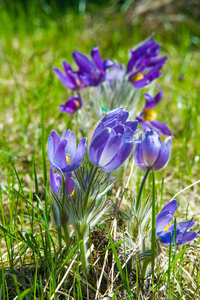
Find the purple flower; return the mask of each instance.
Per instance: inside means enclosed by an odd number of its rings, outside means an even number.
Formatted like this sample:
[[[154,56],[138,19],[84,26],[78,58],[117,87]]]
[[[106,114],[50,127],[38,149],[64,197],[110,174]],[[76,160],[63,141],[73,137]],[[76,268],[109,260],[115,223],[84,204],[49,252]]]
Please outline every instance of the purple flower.
[[[144,171],[148,169],[153,169],[153,167],[156,172],[157,171],[163,168],[168,162],[170,157],[171,151],[171,137],[166,138],[162,144],[159,136],[156,132],[151,130],[146,132],[144,140],[142,140],[142,134],[141,132],[140,139],[140,143],[137,143],[134,154],[135,161],[138,166]]]
[[[61,82],[68,88],[71,90],[76,90],[80,89],[85,88],[86,85],[82,82],[79,80],[78,76],[73,70],[71,66],[68,62],[64,61],[63,60],[63,65],[64,73],[59,70],[60,69],[54,68],[53,69],[53,70],[56,74]]]
[[[56,170],[61,171],[65,173],[71,172],[80,166],[82,159],[85,154],[87,149],[86,142],[86,137],[82,138],[79,143],[77,148],[76,145],[76,138],[74,134],[69,130],[66,130],[61,137],[60,139],[60,137],[56,131],[52,131],[51,135],[49,135],[48,144],[48,154],[49,160],[51,164]]]
[[[165,123],[162,123],[156,120],[157,114],[155,110],[154,109],[158,104],[160,101],[162,97],[163,92],[161,88],[159,87],[158,86],[159,91],[154,98],[153,96],[152,96],[148,94],[144,94],[144,95],[146,99],[146,103],[140,116],[136,117],[136,118],[141,124],[143,128],[144,132],[146,132],[150,130],[153,130],[163,135],[167,135],[171,136],[173,134]]]
[[[106,75],[106,69],[115,65],[114,64],[110,59],[107,59],[103,61],[99,52],[99,48],[98,47],[94,47],[91,51],[92,62],[84,55],[81,53],[77,52],[77,51],[73,52],[73,57],[75,61],[79,68],[78,72],[77,73],[80,80],[86,86],[96,86],[105,81]]]
[[[60,105],[59,107],[60,111],[68,114],[72,114],[76,112],[76,111],[82,107],[82,99],[80,95],[79,93],[77,97],[69,97],[67,101],[64,105]]]
[[[163,208],[157,216],[156,219],[156,233],[158,236],[161,242],[169,246],[170,246],[170,240],[173,245],[175,244],[174,225],[173,223],[170,227],[169,223],[172,219],[173,216],[176,210],[178,205],[177,200],[174,199],[166,205]],[[181,222],[176,224],[176,244],[179,245],[188,243],[194,239],[197,235],[197,233],[196,232],[188,231],[187,230],[193,226],[195,224],[193,220],[192,219],[190,220],[185,222]]]
[[[161,76],[163,74],[159,71],[165,63],[167,59],[167,57],[158,56],[160,49],[161,45],[157,43],[153,40],[153,37],[150,38],[137,47],[134,51],[130,50],[131,57],[127,65],[127,73],[129,77],[128,81],[132,82],[135,88],[141,88],[147,85],[152,82],[156,78]]]
[[[50,170],[50,184],[52,189],[55,194],[62,194],[62,173],[54,173],[53,167],[51,165]],[[73,194],[74,188],[75,188],[75,184],[71,173],[66,173],[65,176],[65,191],[66,195]]]
[[[119,108],[108,113],[102,120],[97,127],[94,133],[90,144],[89,151],[89,158],[92,163],[101,168],[106,172],[110,172],[120,167],[130,154],[133,148],[134,144],[133,135],[136,131],[138,122],[136,121],[127,121],[129,114],[125,109]]]

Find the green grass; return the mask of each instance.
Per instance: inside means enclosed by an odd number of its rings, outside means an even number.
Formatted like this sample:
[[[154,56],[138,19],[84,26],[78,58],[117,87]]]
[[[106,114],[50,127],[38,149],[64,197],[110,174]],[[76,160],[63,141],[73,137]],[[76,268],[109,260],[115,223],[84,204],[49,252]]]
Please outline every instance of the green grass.
[[[0,270],[0,299],[37,299],[77,299],[92,298],[91,293],[95,294],[91,286],[87,287],[82,275],[75,241],[68,253],[59,248],[56,228],[52,226],[48,193],[49,181],[48,177],[49,165],[46,149],[48,135],[54,129],[60,133],[70,127],[81,138],[85,129],[80,131],[77,125],[77,116],[62,115],[57,106],[65,102],[70,94],[51,71],[53,67],[61,68],[62,61],[67,59],[73,66],[72,53],[75,49],[88,55],[93,46],[98,45],[103,58],[112,58],[116,61],[127,63],[129,49],[153,33],[151,27],[143,28],[141,19],[141,26],[127,24],[125,15],[105,15],[99,12],[94,15],[88,14],[76,14],[70,10],[66,15],[54,14],[47,14],[31,2],[25,13],[20,5],[16,6],[11,4],[0,7],[1,28],[0,33],[0,130],[0,246],[1,265]],[[200,24],[176,24],[174,30],[170,23],[157,28],[154,38],[163,45],[162,54],[167,55],[169,60],[163,69],[163,76],[156,81],[163,89],[163,100],[159,105],[159,120],[167,123],[174,134],[171,159],[166,169],[155,173],[155,177],[157,196],[156,213],[178,192],[199,179],[200,155],[200,134],[199,130],[200,116],[200,81],[199,76],[200,54],[200,40],[198,36]],[[154,285],[155,299],[175,299],[200,299],[200,273],[198,268],[200,239],[196,242],[178,249],[162,247],[162,252],[155,262],[155,276]],[[113,237],[108,230],[109,242],[102,248],[109,247],[108,256],[114,257],[122,279],[119,286],[114,285],[112,299],[119,299],[124,287],[130,297],[132,288],[138,298],[144,293],[148,299],[151,295],[151,291],[141,286],[141,280],[137,275],[140,271],[136,263],[136,286],[127,280],[127,273],[123,271]],[[177,217],[179,221],[186,219],[186,209],[188,205],[187,219],[193,217],[199,231],[200,188],[198,184],[187,190],[177,197],[179,204]],[[143,174],[135,166],[129,188],[138,192]],[[64,277],[74,258],[74,262],[58,293],[57,287]],[[144,193],[148,197],[151,180]],[[142,97],[139,106],[143,106],[144,101]]]

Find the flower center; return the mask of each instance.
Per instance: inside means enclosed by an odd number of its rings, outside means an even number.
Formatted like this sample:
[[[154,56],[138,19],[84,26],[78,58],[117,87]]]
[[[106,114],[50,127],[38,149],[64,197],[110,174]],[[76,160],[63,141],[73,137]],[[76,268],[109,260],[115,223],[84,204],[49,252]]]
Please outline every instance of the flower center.
[[[76,100],[74,102],[76,105],[78,109],[80,107],[80,103]]]
[[[65,154],[66,156],[66,161],[68,165],[70,165],[72,160],[73,159],[69,156],[71,155],[67,153]]]
[[[152,109],[144,109],[143,112],[143,116],[144,114],[143,119],[146,121],[151,121],[155,119],[156,119],[157,115],[156,111]]]
[[[138,81],[144,78],[143,74],[141,73],[139,73],[137,74],[131,78],[131,81],[134,82]]]
[[[73,196],[75,192],[75,188],[74,188],[70,195],[71,196]]]
[[[167,225],[164,229],[164,227],[162,227],[163,231],[167,231],[169,229],[170,225],[171,224]]]

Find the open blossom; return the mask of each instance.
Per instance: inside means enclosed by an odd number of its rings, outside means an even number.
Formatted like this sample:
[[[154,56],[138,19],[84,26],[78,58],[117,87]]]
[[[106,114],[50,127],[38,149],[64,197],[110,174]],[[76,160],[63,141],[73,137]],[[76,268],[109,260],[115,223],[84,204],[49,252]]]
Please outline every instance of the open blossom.
[[[159,136],[157,132],[150,130],[152,131],[147,131],[145,135],[145,137],[142,141],[142,132],[139,139],[141,143],[137,143],[134,154],[135,161],[138,166],[144,171],[148,169],[153,169],[153,167],[156,172],[157,171],[163,168],[168,162],[170,157],[171,151],[171,137],[167,137],[162,144]]]
[[[48,154],[49,160],[51,164],[57,171],[61,171],[64,173],[72,172],[74,170],[79,167],[85,154],[87,149],[86,142],[86,137],[82,138],[79,143],[77,147],[76,146],[76,138],[74,134],[69,130],[66,130],[61,137],[60,139],[60,137],[56,131],[52,131],[51,135],[49,135],[48,144]]]
[[[50,183],[51,187],[55,194],[62,194],[62,173],[58,173],[57,171],[55,174],[52,166],[50,168]],[[65,173],[65,194],[68,195],[73,193],[75,186],[74,179],[73,181],[72,174],[70,173]]]
[[[105,81],[106,77],[106,69],[115,65],[114,64],[110,59],[107,59],[103,61],[99,52],[99,48],[98,47],[94,47],[93,49],[92,47],[91,53],[92,61],[89,60],[86,56],[79,52],[75,51],[73,53],[73,57],[75,61],[79,68],[78,72],[77,73],[80,80],[86,86],[96,86]]]
[[[60,111],[68,114],[72,114],[74,113],[82,107],[82,99],[79,93],[77,96],[78,97],[73,97],[73,96],[68,98],[67,102],[64,105],[60,105],[59,107]]]
[[[158,56],[160,49],[161,45],[157,43],[153,40],[153,36],[141,44],[134,50],[130,50],[131,57],[127,65],[127,72],[129,80],[133,84],[135,88],[141,88],[147,85],[152,82],[156,78],[161,76],[162,74],[160,70],[166,62],[167,58],[166,56]]]
[[[154,109],[158,104],[161,100],[163,92],[161,88],[159,86],[158,88],[159,90],[155,97],[152,96],[148,94],[144,94],[146,101],[146,102],[141,114],[137,117],[136,118],[141,125],[142,125],[144,132],[146,132],[150,130],[153,130],[159,133],[159,134],[171,136],[173,134],[165,123],[162,123],[156,120],[157,114],[155,110]]]
[[[177,200],[174,199],[166,205],[163,208],[157,216],[156,219],[156,233],[159,238],[161,242],[169,246],[170,244],[170,239],[173,246],[175,243],[174,224],[170,225],[169,225],[176,210],[178,205]],[[176,244],[179,245],[188,243],[194,239],[197,235],[197,232],[187,231],[189,229],[195,224],[193,220],[191,218],[191,220],[183,222],[177,223],[176,226]]]
[[[137,127],[137,121],[127,121],[129,114],[125,109],[119,108],[108,113],[102,120],[97,127],[94,133],[90,144],[89,151],[89,158],[92,163],[101,168],[106,172],[110,172],[120,167],[130,154],[132,150],[134,145],[134,141],[133,136],[136,131]]]

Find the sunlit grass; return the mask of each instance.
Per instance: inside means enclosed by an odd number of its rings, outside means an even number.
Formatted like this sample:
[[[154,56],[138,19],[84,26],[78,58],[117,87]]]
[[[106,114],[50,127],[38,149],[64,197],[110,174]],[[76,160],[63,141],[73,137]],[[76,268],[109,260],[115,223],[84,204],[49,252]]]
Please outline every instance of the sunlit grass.
[[[0,242],[1,246],[0,299],[13,299],[17,296],[26,299],[58,299],[57,294],[62,295],[64,299],[82,299],[91,292],[94,296],[98,287],[88,288],[82,275],[75,241],[69,253],[59,252],[57,233],[51,222],[50,203],[47,192],[49,184],[48,179],[49,164],[47,160],[46,149],[47,138],[53,128],[61,132],[69,127],[82,137],[76,125],[76,116],[69,116],[62,114],[57,107],[65,102],[70,93],[58,80],[52,71],[53,67],[61,68],[62,61],[66,60],[72,63],[72,51],[78,50],[87,54],[93,46],[98,45],[104,58],[111,57],[115,60],[126,63],[128,59],[128,50],[151,34],[151,30],[128,24],[122,15],[108,16],[103,20],[99,16],[77,15],[70,11],[67,15],[49,15],[34,6],[28,7],[28,17],[19,5],[17,12],[19,18],[13,19],[17,11],[10,5],[8,12],[3,6],[0,10],[1,27],[0,60],[0,127],[1,131],[0,140]],[[172,156],[167,168],[155,174],[157,202],[155,204],[155,214],[178,192],[199,179],[200,153],[200,134],[198,129],[200,122],[200,89],[199,68],[200,60],[198,30],[191,25],[179,24],[175,30],[159,29],[155,32],[155,39],[163,44],[162,54],[167,55],[169,60],[163,69],[163,76],[157,82],[163,89],[163,100],[158,107],[160,120],[167,123],[174,134]],[[200,283],[200,273],[198,267],[200,238],[195,243],[175,249],[163,247],[162,252],[155,263],[154,284],[155,299],[171,299],[199,299]],[[200,200],[200,190],[198,184],[178,195],[177,199],[180,203],[178,216],[183,222],[186,218],[186,209],[189,205],[187,219],[193,217],[198,227]],[[122,281],[119,287],[113,290],[112,299],[118,299],[117,294],[123,284],[128,295],[131,296],[131,288],[139,298],[143,291],[136,263],[136,284],[133,288],[122,267],[113,237],[108,229],[110,245],[109,251],[115,259]],[[143,174],[135,167],[130,184],[135,193],[138,192]],[[144,198],[148,196],[151,184],[150,180],[143,194]],[[146,289],[147,298],[153,291]],[[122,181],[126,183],[128,173]],[[142,107],[145,100],[141,97]]]

